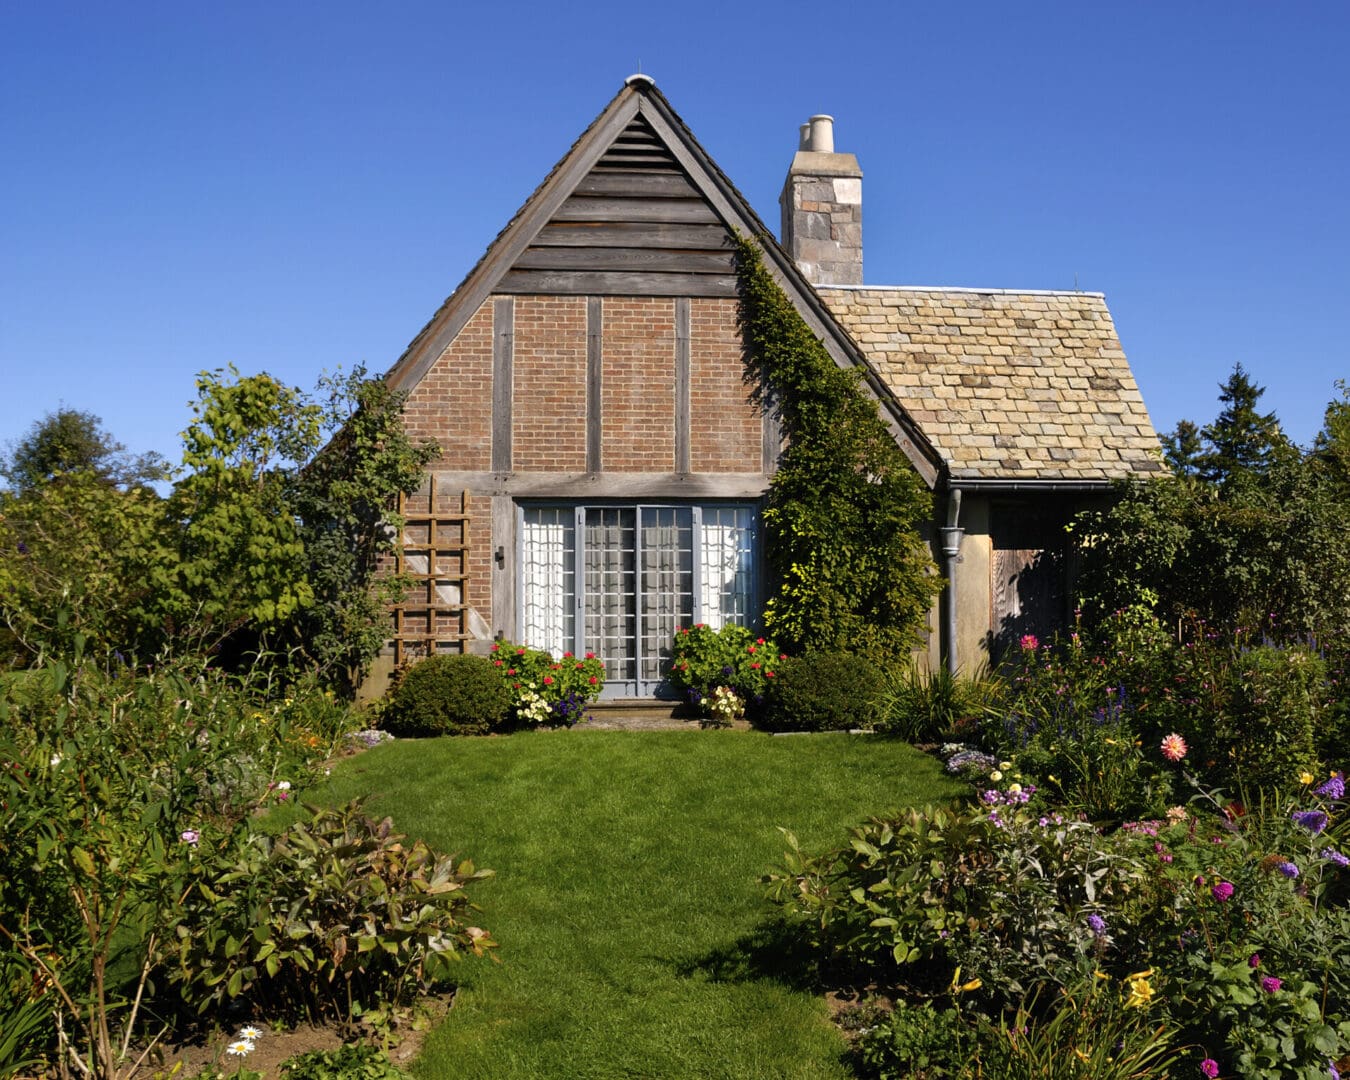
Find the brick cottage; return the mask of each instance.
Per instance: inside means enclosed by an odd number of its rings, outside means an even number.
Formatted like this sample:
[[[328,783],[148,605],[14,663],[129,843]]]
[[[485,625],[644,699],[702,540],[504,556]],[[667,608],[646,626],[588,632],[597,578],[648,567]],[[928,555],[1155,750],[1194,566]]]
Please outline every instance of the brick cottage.
[[[1101,294],[866,286],[862,284],[861,173],[854,155],[834,152],[831,118],[815,117],[804,128],[783,189],[781,247],[647,77],[634,75],[573,145],[387,374],[390,385],[408,393],[404,414],[411,435],[435,439],[442,451],[420,496],[409,500],[403,567],[420,581],[395,616],[395,637],[368,687],[378,692],[394,664],[425,651],[484,651],[495,637],[604,658],[612,697],[648,697],[660,693],[667,647],[678,627],[694,622],[754,624],[765,592],[758,513],[782,444],[774,416],[756,406],[746,380],[732,249],[735,233],[762,238],[765,264],[837,363],[857,369],[902,449],[936,496],[928,537],[948,585],[931,618],[927,662],[971,667],[1023,632],[1045,633],[1063,622],[1067,591],[1062,525],[1083,501],[1102,497],[1112,480],[1157,469],[1156,438]]]

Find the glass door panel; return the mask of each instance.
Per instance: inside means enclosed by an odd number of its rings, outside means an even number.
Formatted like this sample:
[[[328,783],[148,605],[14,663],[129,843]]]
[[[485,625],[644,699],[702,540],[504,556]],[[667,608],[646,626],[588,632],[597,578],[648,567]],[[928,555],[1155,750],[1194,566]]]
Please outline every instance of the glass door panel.
[[[547,650],[557,656],[574,648],[575,628],[575,510],[571,507],[530,507],[523,510],[522,521],[522,636],[524,645]]]
[[[634,508],[585,508],[584,549],[584,647],[604,660],[607,682],[629,684],[636,693],[637,671],[636,624],[637,601],[636,548],[636,512]]]
[[[742,506],[705,506],[701,508],[700,535],[700,619],[716,630],[728,625],[749,625],[752,617],[753,517],[751,508]]]
[[[640,690],[650,694],[662,680],[670,659],[673,638],[679,627],[692,622],[693,602],[693,513],[690,507],[643,507],[641,511],[641,593]]]

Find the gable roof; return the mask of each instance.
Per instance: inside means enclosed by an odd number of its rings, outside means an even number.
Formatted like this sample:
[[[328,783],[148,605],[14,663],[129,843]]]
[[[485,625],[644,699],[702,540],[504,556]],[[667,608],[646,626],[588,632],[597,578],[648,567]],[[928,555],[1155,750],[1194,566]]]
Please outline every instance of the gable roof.
[[[1100,486],[1114,479],[1159,471],[1158,442],[1102,294],[906,287],[817,287],[833,314],[866,351],[869,360],[945,460],[949,484],[970,487]]]
[[[647,290],[669,288],[669,295],[727,295],[728,281],[718,248],[728,249],[731,233],[754,236],[764,253],[764,263],[838,365],[858,369],[901,448],[930,487],[938,483],[942,462],[934,447],[866,357],[745,200],[702,147],[648,77],[632,76],[536,189],[386,375],[386,380],[394,389],[409,389],[418,383],[485,300],[495,292],[550,292],[564,277],[601,295],[623,290],[622,280],[638,276]],[[652,181],[670,188],[664,198],[682,207],[667,224],[699,227],[716,226],[725,232],[721,245],[704,236],[697,251],[708,256],[706,269],[694,275],[672,268],[634,269],[632,252],[613,251],[615,263],[598,268],[572,264],[556,249],[568,247],[559,227],[574,224],[605,228],[605,173],[645,162],[665,178]]]

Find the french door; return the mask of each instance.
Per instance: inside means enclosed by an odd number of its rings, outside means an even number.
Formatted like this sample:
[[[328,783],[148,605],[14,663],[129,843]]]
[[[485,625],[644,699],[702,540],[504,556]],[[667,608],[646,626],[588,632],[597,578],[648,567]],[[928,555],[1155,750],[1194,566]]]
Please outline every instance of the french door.
[[[675,632],[695,622],[747,624],[754,616],[755,513],[752,506],[728,504],[652,505],[528,505],[521,508],[520,623],[525,643],[554,652],[594,653],[606,663],[606,696],[649,696],[661,692]]]

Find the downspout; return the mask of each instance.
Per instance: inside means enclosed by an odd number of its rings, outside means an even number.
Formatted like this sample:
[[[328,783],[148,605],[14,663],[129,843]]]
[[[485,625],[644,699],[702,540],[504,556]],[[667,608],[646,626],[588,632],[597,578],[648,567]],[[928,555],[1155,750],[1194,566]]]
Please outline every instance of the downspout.
[[[960,561],[960,548],[964,530],[959,524],[962,493],[958,487],[949,491],[947,503],[947,525],[940,528],[942,554],[944,558],[944,570],[947,582],[943,595],[942,650],[948,672],[954,675],[958,673],[957,632],[957,566]]]

